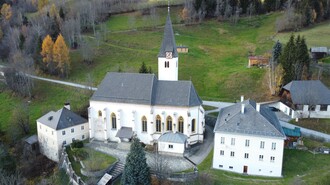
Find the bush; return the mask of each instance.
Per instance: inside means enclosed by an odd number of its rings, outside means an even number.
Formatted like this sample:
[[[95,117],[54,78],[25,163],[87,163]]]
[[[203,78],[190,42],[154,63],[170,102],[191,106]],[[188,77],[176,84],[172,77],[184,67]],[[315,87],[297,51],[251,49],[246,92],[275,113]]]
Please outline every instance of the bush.
[[[76,152],[75,156],[80,160],[84,160],[88,158],[89,157],[89,153],[87,151],[83,150],[80,150]]]
[[[84,145],[82,141],[76,140],[72,142],[71,147],[74,148],[83,148]]]

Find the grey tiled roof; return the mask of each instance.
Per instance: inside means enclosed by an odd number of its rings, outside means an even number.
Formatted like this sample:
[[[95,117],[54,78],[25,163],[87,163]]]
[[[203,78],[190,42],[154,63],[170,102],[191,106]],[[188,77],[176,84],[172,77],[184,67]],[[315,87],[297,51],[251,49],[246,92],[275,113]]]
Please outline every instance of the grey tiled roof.
[[[25,139],[25,143],[26,142],[31,145],[32,144],[39,142],[38,141],[38,136],[34,134],[34,135],[31,136]]]
[[[268,107],[264,106],[260,106],[260,112],[256,111],[256,103],[251,100],[247,100],[222,109],[220,110],[214,130],[214,132],[222,132],[235,133],[247,135],[275,137],[285,138],[285,135],[281,126],[274,112],[271,111]],[[241,113],[241,108],[242,104],[245,104],[244,114]]]
[[[164,142],[175,143],[179,143],[184,144],[186,141],[188,137],[185,135],[179,132],[174,133],[172,132],[167,132],[163,134],[159,137],[158,142]]]
[[[133,132],[131,127],[121,127],[120,130],[119,129],[116,135],[116,137],[123,138],[127,138],[129,139],[133,136]]]
[[[330,91],[321,81],[317,80],[307,80],[305,81],[293,81],[284,86],[283,89],[290,91],[291,98],[293,103],[295,104],[310,105],[310,104],[315,105],[321,105],[323,104],[330,105]]]
[[[97,91],[93,95],[90,100],[99,101],[138,104],[155,105],[182,106],[189,107],[202,105],[202,101],[199,97],[191,81],[160,81],[156,78],[154,74],[126,73],[121,73],[109,72],[99,86]]]
[[[164,34],[162,44],[159,52],[158,57],[165,57],[165,53],[168,52],[172,52],[172,56],[174,57],[178,57],[178,54],[176,45],[175,41],[174,34],[170,17],[168,14],[164,30]]]
[[[49,112],[37,120],[39,122],[56,130],[59,130],[67,128],[81,124],[87,123],[88,121],[77,114],[71,111],[64,107],[56,112],[52,111]]]

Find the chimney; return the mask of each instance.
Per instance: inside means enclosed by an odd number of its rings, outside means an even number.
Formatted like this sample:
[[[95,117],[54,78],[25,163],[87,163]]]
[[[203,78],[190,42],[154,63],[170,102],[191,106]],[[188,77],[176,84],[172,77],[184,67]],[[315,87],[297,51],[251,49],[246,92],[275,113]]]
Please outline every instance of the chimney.
[[[70,103],[68,102],[67,101],[64,105],[64,106],[66,109],[70,110]]]
[[[241,102],[245,101],[244,100],[244,95],[241,95]]]
[[[259,112],[260,112],[260,103],[256,103],[256,111]]]
[[[245,104],[241,104],[241,113],[244,114]]]

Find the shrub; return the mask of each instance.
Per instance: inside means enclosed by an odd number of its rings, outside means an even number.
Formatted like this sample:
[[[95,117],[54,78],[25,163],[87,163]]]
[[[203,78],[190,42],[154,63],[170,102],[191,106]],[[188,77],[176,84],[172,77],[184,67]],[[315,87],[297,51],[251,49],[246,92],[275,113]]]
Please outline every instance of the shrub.
[[[72,142],[71,147],[74,148],[82,148],[84,145],[82,141],[76,140]]]

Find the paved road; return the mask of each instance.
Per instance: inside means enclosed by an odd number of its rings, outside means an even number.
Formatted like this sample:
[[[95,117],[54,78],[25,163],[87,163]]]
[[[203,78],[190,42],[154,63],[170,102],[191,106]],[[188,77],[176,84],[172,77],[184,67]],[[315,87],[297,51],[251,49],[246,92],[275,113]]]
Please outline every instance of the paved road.
[[[97,89],[98,88],[94,87],[89,86],[76,83],[59,80],[57,80],[46,78],[40,77],[33,75],[27,74],[25,74],[31,78],[39,80],[47,81],[48,82],[60,84],[74,87],[96,91]],[[1,65],[0,66],[0,75],[3,76],[4,76],[4,74],[1,70],[1,68],[5,68],[5,66]]]

